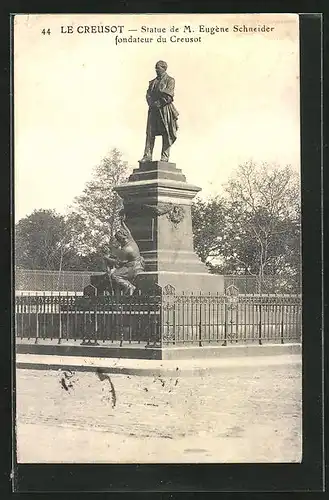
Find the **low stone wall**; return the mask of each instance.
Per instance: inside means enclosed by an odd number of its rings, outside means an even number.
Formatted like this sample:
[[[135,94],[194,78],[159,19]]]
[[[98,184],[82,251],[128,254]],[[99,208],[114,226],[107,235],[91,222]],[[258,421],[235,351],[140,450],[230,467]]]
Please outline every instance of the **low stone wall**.
[[[18,341],[16,345],[16,352],[19,354],[24,354],[72,356],[80,356],[104,358],[163,360],[186,359],[203,359],[254,356],[262,356],[288,354],[301,354],[301,344],[297,343],[282,344],[248,345],[204,346],[179,346],[158,348],[135,344],[125,345],[120,347],[119,343],[114,344],[110,343],[97,345],[81,345],[77,342],[64,342],[60,344],[56,341],[41,341],[37,344],[33,341]]]

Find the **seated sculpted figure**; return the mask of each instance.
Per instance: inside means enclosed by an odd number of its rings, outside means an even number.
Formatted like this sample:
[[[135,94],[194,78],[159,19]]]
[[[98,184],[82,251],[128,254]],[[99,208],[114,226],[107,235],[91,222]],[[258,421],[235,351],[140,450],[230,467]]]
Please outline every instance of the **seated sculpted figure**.
[[[123,290],[126,295],[132,295],[136,289],[135,282],[137,275],[144,271],[144,260],[141,255],[137,244],[133,238],[129,229],[125,223],[125,218],[123,214],[121,217],[121,227],[115,235],[115,237],[121,247],[114,250],[115,256],[111,255],[105,256],[104,259],[106,263],[108,276],[114,285]]]

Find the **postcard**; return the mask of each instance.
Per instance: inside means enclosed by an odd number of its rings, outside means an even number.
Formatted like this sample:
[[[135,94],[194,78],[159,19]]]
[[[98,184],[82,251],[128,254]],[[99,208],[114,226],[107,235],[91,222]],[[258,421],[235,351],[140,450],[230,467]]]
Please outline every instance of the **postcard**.
[[[302,384],[300,122],[299,16],[293,14],[16,14],[13,21],[14,117],[16,426],[17,463],[79,464],[300,463],[302,459]]]

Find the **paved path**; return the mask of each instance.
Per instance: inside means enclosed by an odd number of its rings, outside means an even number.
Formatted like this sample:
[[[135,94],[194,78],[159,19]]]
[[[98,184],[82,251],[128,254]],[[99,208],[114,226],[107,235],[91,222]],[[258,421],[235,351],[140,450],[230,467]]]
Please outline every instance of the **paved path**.
[[[246,362],[232,364],[232,360],[225,360],[220,371],[200,376],[186,377],[179,374],[172,376],[141,376],[117,374],[106,375],[93,372],[82,372],[46,371],[17,369],[17,410],[18,458],[20,462],[237,462],[274,462],[299,461],[301,457],[301,363],[282,363],[282,355],[280,364],[265,364],[260,362],[260,358],[254,359],[252,364]]]
[[[19,368],[40,369],[47,370],[51,369],[56,370],[63,368],[68,368],[77,371],[90,371],[94,372],[97,368],[107,373],[115,373],[147,375],[153,376],[162,375],[177,375],[177,372],[182,373],[186,376],[202,376],[205,374],[217,373],[219,370],[240,367],[249,367],[253,368],[255,364],[259,367],[301,364],[301,355],[297,354],[289,354],[258,356],[252,356],[225,358],[210,358],[171,360],[157,360],[141,359],[119,358],[104,358],[80,356],[27,354],[16,354],[16,366]]]

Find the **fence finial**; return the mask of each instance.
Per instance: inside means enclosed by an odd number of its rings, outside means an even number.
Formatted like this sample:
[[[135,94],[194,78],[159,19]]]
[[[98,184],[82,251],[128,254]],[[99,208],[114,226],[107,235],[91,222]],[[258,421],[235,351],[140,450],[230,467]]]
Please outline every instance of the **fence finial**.
[[[175,288],[173,285],[169,284],[167,284],[163,289],[163,293],[168,294],[166,295],[171,295],[175,294],[176,289]]]

